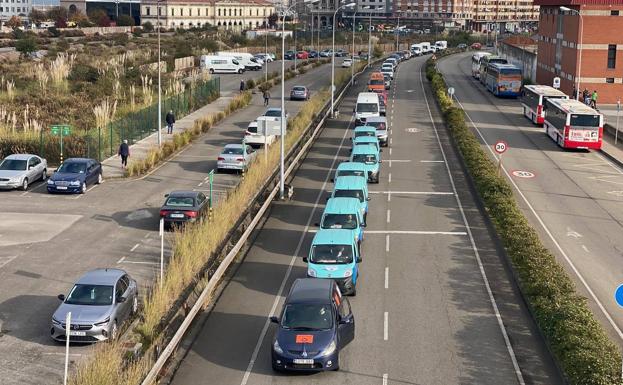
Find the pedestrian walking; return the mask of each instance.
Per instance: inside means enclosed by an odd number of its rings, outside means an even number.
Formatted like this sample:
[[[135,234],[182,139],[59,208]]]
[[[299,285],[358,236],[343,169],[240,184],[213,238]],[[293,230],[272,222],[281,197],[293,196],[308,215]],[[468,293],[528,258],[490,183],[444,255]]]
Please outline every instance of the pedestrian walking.
[[[244,80],[241,80],[240,83],[240,87],[239,89],[240,93],[244,92],[245,90],[245,84]]]
[[[167,134],[172,134],[173,132],[173,125],[175,122],[175,115],[174,115],[172,110],[170,110],[167,114],[165,118],[166,124],[167,122]]]
[[[263,93],[264,102],[264,106],[268,106],[269,104],[269,100],[271,96],[268,90],[265,90]]]
[[[129,147],[128,142],[127,140],[123,140],[119,147],[118,154],[121,158],[122,168],[123,169],[127,168],[127,162],[128,158],[130,155],[130,151]]]
[[[583,93],[582,91],[582,96],[583,102],[587,105],[591,104],[590,103],[590,95],[588,90],[586,89],[584,89]]]
[[[592,109],[597,109],[597,103],[598,95],[596,90],[594,90],[591,96],[591,101],[590,101]]]

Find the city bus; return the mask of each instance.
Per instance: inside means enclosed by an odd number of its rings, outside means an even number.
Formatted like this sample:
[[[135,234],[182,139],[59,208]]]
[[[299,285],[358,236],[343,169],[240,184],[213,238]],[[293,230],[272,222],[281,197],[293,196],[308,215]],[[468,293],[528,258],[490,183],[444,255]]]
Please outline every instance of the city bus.
[[[480,77],[480,65],[482,57],[490,56],[493,54],[486,52],[477,52],[472,55],[472,75],[475,79],[479,79]]]
[[[568,99],[568,96],[561,91],[550,86],[542,85],[525,85],[522,92],[521,101],[523,108],[523,114],[535,124],[542,125],[544,121],[545,113],[543,106],[547,99]]]
[[[501,57],[492,55],[488,55],[481,58],[480,62],[479,75],[480,82],[484,85],[485,85],[485,81],[488,64],[492,63],[507,64],[509,64],[507,60]]]
[[[603,126],[604,120],[602,115],[593,109],[582,103],[574,99],[547,99],[545,102],[545,113],[544,126],[546,134],[550,137],[562,148],[581,149],[600,149],[602,144]]]
[[[522,77],[522,72],[520,68],[514,65],[508,64],[490,63],[487,68],[485,83],[486,88],[496,96],[501,97],[517,97],[521,95]]]

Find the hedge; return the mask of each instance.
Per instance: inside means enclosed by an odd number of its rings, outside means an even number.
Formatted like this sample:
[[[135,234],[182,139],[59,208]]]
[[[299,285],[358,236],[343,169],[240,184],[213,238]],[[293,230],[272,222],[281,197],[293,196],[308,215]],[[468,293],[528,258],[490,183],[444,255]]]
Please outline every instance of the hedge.
[[[508,182],[498,174],[496,166],[466,124],[464,112],[455,106],[446,92],[447,88],[443,77],[435,67],[435,62],[429,59],[426,65],[426,74],[449,129],[487,211],[510,259],[519,287],[538,326],[558,364],[569,383],[575,385],[606,385],[621,384],[621,353],[618,348],[609,338],[603,327],[596,319],[587,305],[587,299],[577,293],[574,283],[549,250],[543,245],[536,231],[530,224],[519,207]]]

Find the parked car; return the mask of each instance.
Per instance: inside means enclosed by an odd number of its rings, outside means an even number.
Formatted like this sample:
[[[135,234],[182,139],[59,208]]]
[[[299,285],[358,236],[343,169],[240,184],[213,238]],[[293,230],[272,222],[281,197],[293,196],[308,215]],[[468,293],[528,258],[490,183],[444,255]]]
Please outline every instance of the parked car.
[[[287,60],[294,60],[296,54],[295,51],[289,50],[290,51],[286,51],[286,53],[284,55],[284,59]]]
[[[379,98],[379,112],[381,116],[385,116],[386,114],[387,94],[387,92],[383,91],[385,92],[379,92],[377,93]]]
[[[258,58],[262,60],[266,63],[274,61],[274,55],[272,56],[268,54],[264,53],[260,53],[253,56],[257,59]]]
[[[246,171],[246,170],[251,162],[257,154],[250,145],[234,144],[227,144],[219,155],[217,161],[217,171],[221,172],[225,170]]]
[[[192,191],[173,191],[165,196],[166,199],[159,212],[160,216],[164,221],[164,224],[167,228],[173,225],[182,225],[189,222],[194,222],[203,218],[207,213],[209,205],[209,199],[202,192]]]
[[[467,44],[463,43],[461,43],[457,45],[457,48],[460,49],[465,49],[467,48]]]
[[[325,49],[321,51],[320,52],[320,57],[331,57],[332,55],[332,50],[330,49]]]
[[[26,191],[31,183],[39,180],[44,181],[47,177],[47,160],[36,155],[28,154],[14,154],[6,157],[0,164],[0,189],[12,189],[19,188]]]
[[[295,86],[291,89],[290,96],[290,100],[309,100],[310,96],[310,93],[307,87],[303,86]]]
[[[68,158],[59,167],[50,177],[47,182],[47,189],[49,193],[65,192],[70,193],[86,193],[89,185],[102,183],[103,179],[102,174],[102,168],[100,163],[93,159],[81,158]]]
[[[309,58],[309,54],[308,52],[303,50],[304,51],[301,51],[297,52],[297,56],[296,54],[297,59],[305,60]]]
[[[390,75],[386,73],[387,74],[383,74],[384,80],[384,86],[385,90],[390,90],[391,86],[391,82],[392,80]]]
[[[69,328],[70,342],[88,343],[109,340],[115,340],[123,323],[129,319],[138,312],[138,291],[137,282],[122,269],[105,268],[90,271],[77,280],[67,295],[62,294],[58,295],[61,304],[53,314],[51,322],[51,337],[58,341],[65,341],[67,332],[66,318],[68,312],[72,314]]]
[[[319,52],[315,50],[310,50],[309,53],[309,58],[317,58],[319,56]]]
[[[473,43],[470,47],[472,48],[470,49],[474,49],[478,50],[482,48],[482,44],[478,42]]]
[[[279,108],[268,108],[264,113],[262,116],[273,117],[281,117],[281,109]],[[287,120],[289,116],[287,110],[285,112],[285,117]]]
[[[338,57],[344,57],[348,55],[348,54],[349,53],[342,49],[339,49],[335,52],[335,56]]]
[[[341,65],[342,68],[350,68],[353,64],[353,60],[349,58],[344,58]]]

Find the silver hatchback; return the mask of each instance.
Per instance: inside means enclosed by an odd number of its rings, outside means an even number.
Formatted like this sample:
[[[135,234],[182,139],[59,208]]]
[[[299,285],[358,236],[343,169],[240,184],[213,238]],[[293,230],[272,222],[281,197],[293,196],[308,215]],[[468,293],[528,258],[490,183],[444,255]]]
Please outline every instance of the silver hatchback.
[[[99,341],[116,339],[121,325],[138,311],[138,294],[137,283],[122,269],[96,269],[85,274],[76,282],[67,296],[61,294],[57,297],[63,302],[54,313],[52,317],[51,337],[58,341],[66,341],[67,330],[66,321],[67,313],[71,312],[69,331],[70,342],[90,343]]]

